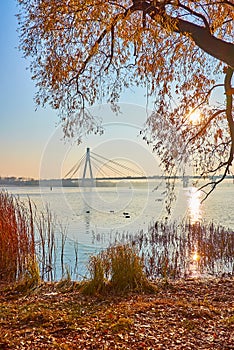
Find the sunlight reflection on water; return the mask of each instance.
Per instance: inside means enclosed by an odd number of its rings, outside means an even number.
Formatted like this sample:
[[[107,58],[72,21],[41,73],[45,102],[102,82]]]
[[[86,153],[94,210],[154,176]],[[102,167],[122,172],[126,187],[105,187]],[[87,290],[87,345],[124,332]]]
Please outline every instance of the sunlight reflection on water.
[[[188,205],[189,218],[190,218],[192,224],[196,223],[197,222],[202,219],[201,200],[201,191],[198,190],[194,187],[193,186],[190,190],[189,194]]]
[[[201,200],[201,191],[197,190],[197,188],[193,187],[190,190],[189,194],[188,203],[188,211],[191,224],[195,224],[201,220],[202,219]],[[201,257],[198,251],[196,242],[194,242],[194,249],[192,253],[191,252],[190,263],[190,270],[192,277],[199,277],[200,275],[199,262]]]
[[[199,264],[201,257],[196,247],[195,247],[193,252],[191,253],[190,264],[190,271],[191,277],[195,277],[197,278],[201,276],[201,274]]]

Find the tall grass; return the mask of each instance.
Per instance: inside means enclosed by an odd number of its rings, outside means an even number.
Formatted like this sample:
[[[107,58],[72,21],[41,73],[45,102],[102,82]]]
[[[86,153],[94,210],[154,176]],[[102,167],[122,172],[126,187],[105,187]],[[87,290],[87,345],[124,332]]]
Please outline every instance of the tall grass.
[[[32,274],[32,268],[35,264],[36,259],[35,250],[34,229],[32,213],[30,203],[30,211],[15,197],[10,195],[3,190],[0,194],[0,282],[13,282],[20,279],[28,273]]]

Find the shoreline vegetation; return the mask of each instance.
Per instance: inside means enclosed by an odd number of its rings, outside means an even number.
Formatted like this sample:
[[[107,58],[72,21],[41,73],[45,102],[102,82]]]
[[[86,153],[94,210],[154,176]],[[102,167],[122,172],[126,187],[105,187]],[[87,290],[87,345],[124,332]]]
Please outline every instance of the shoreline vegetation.
[[[65,229],[61,227],[61,238],[60,253],[55,253],[55,220],[48,207],[44,213],[38,213],[30,201],[27,206],[21,202],[19,198],[1,190],[0,198],[0,349],[165,349],[233,349],[234,337],[234,232],[218,226],[186,223],[171,223],[156,222],[147,233],[118,238],[112,245],[95,256],[91,256],[88,264],[89,276],[81,281],[72,281],[69,268],[63,266],[63,254],[66,237]],[[64,273],[60,281],[53,281],[54,256],[59,254]]]

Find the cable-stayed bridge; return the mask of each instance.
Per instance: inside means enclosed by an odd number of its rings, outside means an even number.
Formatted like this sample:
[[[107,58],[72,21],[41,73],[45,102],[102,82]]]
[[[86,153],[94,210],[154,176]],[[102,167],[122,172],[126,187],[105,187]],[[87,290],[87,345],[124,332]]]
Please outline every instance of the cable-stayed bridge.
[[[94,152],[90,152],[90,148],[86,148],[86,152],[76,164],[68,171],[64,177],[64,179],[75,179],[82,180],[83,183],[92,182],[95,180],[110,180],[135,179],[147,179],[143,171],[140,171],[139,167],[127,165],[126,162],[122,161],[111,160],[105,157]]]
[[[109,159],[90,150],[88,147],[85,154],[81,158],[66,174],[63,179],[65,181],[70,181],[77,180],[81,186],[93,186],[95,181],[126,180],[131,180],[162,179],[162,178],[166,179],[171,177],[169,176],[159,176],[161,175],[148,176],[141,170],[139,166],[130,161],[122,159],[118,161]],[[190,179],[195,179],[200,177],[198,176],[187,176],[184,175],[180,176],[175,176],[174,179],[180,179],[183,183],[183,187],[187,187]]]

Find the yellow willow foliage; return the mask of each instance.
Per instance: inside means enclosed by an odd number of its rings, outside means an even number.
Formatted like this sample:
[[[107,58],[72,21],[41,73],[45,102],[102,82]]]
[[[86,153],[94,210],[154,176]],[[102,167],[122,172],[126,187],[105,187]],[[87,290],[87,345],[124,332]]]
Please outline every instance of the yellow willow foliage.
[[[234,134],[230,134],[231,126],[225,115],[225,108],[210,106],[210,97],[215,88],[215,82],[224,82],[225,75],[224,66],[234,69],[234,46],[233,41],[234,5],[233,1],[215,1],[205,0],[199,1],[111,0],[19,0],[20,12],[18,16],[20,36],[20,47],[26,57],[30,57],[32,76],[38,88],[36,103],[44,105],[48,102],[52,107],[60,110],[65,136],[73,136],[85,132],[100,132],[99,121],[85,111],[85,107],[98,103],[104,99],[113,104],[118,101],[121,94],[125,87],[143,86],[147,88],[148,97],[152,97],[155,107],[154,114],[148,119],[145,138],[157,149],[166,169],[175,166],[175,160],[168,157],[167,147],[182,145],[188,149],[186,142],[190,139],[192,146],[190,152],[200,158],[200,164],[206,164],[202,156],[214,151],[222,158],[221,163],[225,163],[229,147],[217,146],[217,130],[223,129],[221,141],[230,146],[230,139],[234,140]],[[198,106],[201,110],[203,125],[192,125],[186,122],[188,114]],[[207,152],[197,152],[198,145],[204,145],[206,139]],[[180,154],[182,158],[187,153],[181,148],[175,149],[173,154]],[[212,141],[215,135],[216,149],[212,148]],[[223,95],[228,84],[222,83]],[[165,134],[165,129],[171,131],[171,135]],[[163,139],[164,143],[158,143],[158,139]]]

